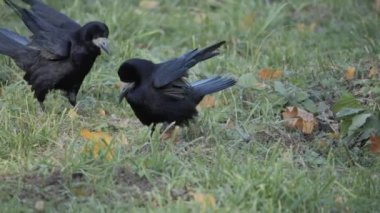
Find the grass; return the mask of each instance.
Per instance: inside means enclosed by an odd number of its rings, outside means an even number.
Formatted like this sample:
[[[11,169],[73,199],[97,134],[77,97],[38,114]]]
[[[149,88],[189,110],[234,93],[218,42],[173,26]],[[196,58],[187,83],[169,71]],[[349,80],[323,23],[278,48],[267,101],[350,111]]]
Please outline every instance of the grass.
[[[273,82],[267,82],[268,87],[261,89],[255,87],[259,70],[265,67],[284,70],[285,75],[280,81],[294,86],[331,106],[344,92],[352,92],[352,88],[343,79],[346,66],[355,66],[360,74],[379,61],[380,19],[371,1],[339,0],[236,1],[232,0],[182,1],[161,0],[159,7],[152,9],[141,8],[138,1],[67,1],[47,0],[46,2],[82,23],[92,20],[105,21],[110,29],[113,55],[99,57],[92,71],[86,78],[79,95],[79,116],[69,116],[70,105],[58,92],[51,93],[46,100],[47,113],[38,113],[38,105],[24,79],[22,71],[7,57],[0,57],[0,176],[0,212],[28,212],[36,210],[51,212],[125,212],[151,211],[158,212],[206,211],[235,212],[375,212],[380,210],[380,158],[368,152],[368,147],[347,150],[343,141],[335,139],[319,128],[311,136],[285,128],[281,118],[281,111],[290,98],[280,96],[273,91]],[[117,68],[127,58],[140,57],[158,61],[174,57],[192,48],[204,46],[220,40],[228,40],[221,56],[197,66],[190,73],[191,80],[219,74],[228,74],[238,78],[250,72],[254,77],[235,87],[215,95],[218,104],[214,108],[202,109],[198,117],[187,127],[181,129],[178,141],[161,141],[158,131],[149,139],[149,128],[140,124],[127,104],[117,104],[119,85]],[[80,136],[80,129],[100,130],[112,135],[113,158],[107,161],[103,155],[95,159],[82,151],[89,142]],[[0,25],[24,33],[28,33],[19,19],[0,3]],[[215,203],[194,200],[194,193],[215,198]],[[231,128],[226,128],[227,119],[235,123]],[[98,110],[106,110],[105,115]]]

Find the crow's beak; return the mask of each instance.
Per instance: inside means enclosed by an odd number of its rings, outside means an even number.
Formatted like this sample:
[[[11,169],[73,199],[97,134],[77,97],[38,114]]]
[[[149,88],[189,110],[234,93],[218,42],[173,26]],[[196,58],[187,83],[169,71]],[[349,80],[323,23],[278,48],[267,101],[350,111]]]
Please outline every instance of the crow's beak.
[[[119,102],[120,104],[125,96],[126,98],[126,96],[130,90],[131,90],[134,85],[133,83],[127,83],[122,89],[122,90],[119,96]]]
[[[103,37],[98,37],[100,38],[93,39],[92,42],[101,49],[108,54],[110,54],[109,43],[108,39]]]

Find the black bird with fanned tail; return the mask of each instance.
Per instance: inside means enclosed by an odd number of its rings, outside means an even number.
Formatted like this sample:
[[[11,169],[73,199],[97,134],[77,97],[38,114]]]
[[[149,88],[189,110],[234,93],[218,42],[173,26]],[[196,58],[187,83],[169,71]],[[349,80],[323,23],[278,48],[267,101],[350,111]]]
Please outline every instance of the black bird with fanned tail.
[[[233,78],[219,76],[197,81],[193,83],[189,83],[184,79],[189,69],[200,62],[212,58],[220,53],[216,50],[226,42],[223,41],[200,50],[196,49],[186,53],[179,57],[157,64],[144,59],[131,59],[124,62],[119,68],[118,73],[121,81],[128,83],[124,88],[120,96],[120,102],[125,97],[127,101],[140,121],[145,125],[152,125],[152,133],[157,123],[170,123],[174,122],[178,125],[186,124],[188,120],[197,115],[196,107],[205,95],[223,90],[234,85],[236,82]]]
[[[22,0],[31,6],[30,9],[20,7],[11,0],[4,0],[5,3],[17,13],[24,23],[32,33],[30,40],[7,29],[0,28],[0,53],[11,57],[19,67],[25,71],[24,79],[30,84],[32,89],[42,108],[44,108],[43,103],[47,94],[51,90],[56,89],[64,91],[71,105],[75,106],[77,94],[85,77],[91,69],[96,59],[103,49],[108,54],[108,37],[109,31],[107,26],[103,23],[95,21],[87,23],[83,27],[65,15],[51,8],[43,3],[39,0]]]

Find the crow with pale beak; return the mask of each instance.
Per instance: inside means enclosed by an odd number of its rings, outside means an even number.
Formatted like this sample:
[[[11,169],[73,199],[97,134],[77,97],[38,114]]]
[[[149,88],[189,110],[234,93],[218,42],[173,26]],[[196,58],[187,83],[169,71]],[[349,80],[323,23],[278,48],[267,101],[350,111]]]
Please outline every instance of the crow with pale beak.
[[[217,49],[226,42],[223,41],[200,50],[195,49],[186,53],[179,57],[160,63],[156,64],[151,61],[137,58],[128,60],[123,63],[118,70],[118,74],[121,80],[127,83],[121,92],[119,101],[122,101],[124,97],[130,105],[136,116],[143,124],[148,125],[153,124],[151,133],[153,133],[156,123],[170,123],[175,122],[176,125],[186,124],[190,119],[197,115],[196,107],[205,95],[220,91],[232,86],[237,82],[233,78],[217,76],[197,81],[192,83],[188,83],[185,78],[189,69],[199,63],[220,54]]]
[[[71,105],[75,106],[78,92],[85,77],[91,69],[96,59],[102,51],[109,53],[108,37],[109,33],[108,27],[104,23],[96,21],[90,22],[82,26],[65,15],[48,6],[39,0],[22,0],[26,3],[30,5],[30,9],[20,7],[11,0],[4,0],[5,4],[14,10],[22,20],[32,34],[31,38],[29,39],[7,29],[0,28],[0,53],[11,57],[19,67],[25,71],[24,79],[30,84],[35,96],[44,110],[43,103],[48,92],[55,89],[64,91]]]

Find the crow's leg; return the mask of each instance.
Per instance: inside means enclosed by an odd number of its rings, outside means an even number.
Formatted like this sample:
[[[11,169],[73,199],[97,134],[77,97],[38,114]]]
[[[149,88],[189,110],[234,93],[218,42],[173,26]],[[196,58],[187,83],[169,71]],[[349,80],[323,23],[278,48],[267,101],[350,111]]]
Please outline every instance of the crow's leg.
[[[35,89],[34,94],[37,99],[39,103],[40,109],[43,112],[45,112],[45,108],[46,110],[44,103],[43,103],[48,92],[47,90],[36,90]]]
[[[45,112],[46,109],[44,103],[39,101],[39,105],[42,112]]]
[[[150,137],[152,137],[154,132],[156,128],[156,123],[154,123],[151,128],[150,133]]]
[[[79,88],[75,87],[71,88],[70,90],[66,91],[66,96],[68,99],[70,104],[74,107],[76,106],[77,102],[77,94],[79,90]]]
[[[67,98],[68,98],[70,104],[74,107],[75,107],[77,103],[76,98],[76,94],[72,92],[70,92],[67,94]]]

